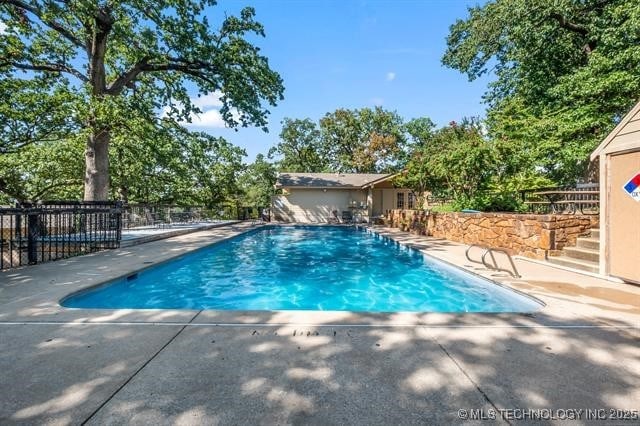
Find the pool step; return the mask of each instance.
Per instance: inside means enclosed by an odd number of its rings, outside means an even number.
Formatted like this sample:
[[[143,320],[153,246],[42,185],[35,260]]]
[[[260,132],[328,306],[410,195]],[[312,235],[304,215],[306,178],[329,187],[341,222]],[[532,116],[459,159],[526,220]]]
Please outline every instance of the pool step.
[[[588,272],[599,273],[599,229],[590,229],[590,235],[577,238],[575,247],[565,247],[562,251],[561,255],[557,256],[550,256],[547,260],[551,263]]]

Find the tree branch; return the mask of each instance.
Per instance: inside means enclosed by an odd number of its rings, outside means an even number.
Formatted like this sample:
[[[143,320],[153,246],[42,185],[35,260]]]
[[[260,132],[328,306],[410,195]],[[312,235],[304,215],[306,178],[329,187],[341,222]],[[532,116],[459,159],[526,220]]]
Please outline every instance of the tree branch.
[[[33,196],[31,201],[39,201],[41,197],[51,190],[59,187],[63,187],[72,185],[76,184],[80,184],[84,181],[80,179],[71,179],[64,181],[53,183],[41,189]]]
[[[147,72],[176,71],[184,73],[200,79],[214,85],[218,83],[207,77],[203,71],[213,71],[214,67],[208,63],[200,61],[190,61],[180,58],[168,58],[168,61],[164,63],[149,63],[149,58],[145,57],[132,66],[130,69],[122,74],[107,87],[107,93],[112,95],[120,93],[125,87],[129,85],[142,73]]]
[[[0,120],[0,129],[5,129],[5,132],[0,133],[0,154],[11,154],[19,152],[22,148],[35,143],[52,142],[60,140],[61,136],[60,129],[65,127],[63,123],[56,121],[46,122],[46,118],[42,117],[46,124],[42,124],[41,120],[36,123],[32,121],[28,122],[18,119],[10,119]]]
[[[553,18],[559,23],[561,27],[570,31],[586,36],[590,33],[585,27],[570,21],[565,17],[558,13],[552,13],[551,16]]]
[[[589,30],[585,27],[575,23],[568,20],[565,17],[558,13],[552,13],[551,16],[554,19],[559,23],[560,27],[588,38]],[[595,49],[596,45],[595,41],[589,40],[583,47],[584,51],[589,55]]]
[[[145,57],[139,61],[135,64],[128,70],[116,78],[112,83],[107,86],[106,91],[108,94],[113,95],[121,93],[124,88],[134,81],[143,70],[143,67],[146,65],[149,58]]]
[[[22,63],[11,61],[0,62],[0,69],[4,66],[11,66],[20,69],[24,70],[39,71],[54,72],[61,73],[61,72],[68,73],[73,75],[82,81],[87,83],[88,78],[76,69],[67,65],[58,63],[29,64]]]
[[[54,132],[49,132],[43,135],[39,135],[38,139],[33,138],[23,137],[15,137],[8,139],[3,140],[0,144],[0,154],[13,154],[17,153],[22,149],[28,146],[37,142],[52,142],[60,138],[46,138],[47,134],[52,134]]]
[[[84,49],[85,46],[72,32],[53,20],[47,19],[43,17],[43,11],[37,7],[26,3],[20,0],[0,0],[0,4],[7,4],[30,12],[37,17],[41,22],[61,35],[76,46]]]

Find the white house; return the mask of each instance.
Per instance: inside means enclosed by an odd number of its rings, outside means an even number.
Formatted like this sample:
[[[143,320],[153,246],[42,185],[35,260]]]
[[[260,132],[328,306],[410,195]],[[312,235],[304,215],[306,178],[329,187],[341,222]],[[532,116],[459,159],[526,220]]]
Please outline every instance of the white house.
[[[338,217],[342,217],[344,212],[350,212],[356,221],[368,222],[373,218],[379,216],[392,209],[411,209],[418,208],[416,198],[410,189],[394,187],[393,179],[397,174],[343,174],[321,173],[280,173],[275,187],[282,190],[282,194],[274,196],[272,200],[273,219],[277,221],[308,223],[326,223],[332,220],[335,211]]]

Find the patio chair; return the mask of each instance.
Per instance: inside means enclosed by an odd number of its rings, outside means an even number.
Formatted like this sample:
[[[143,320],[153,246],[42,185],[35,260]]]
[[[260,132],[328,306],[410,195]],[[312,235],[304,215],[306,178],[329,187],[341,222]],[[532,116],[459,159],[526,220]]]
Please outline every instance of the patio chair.
[[[347,210],[348,211],[342,211],[341,218],[342,223],[346,223],[351,224],[353,223],[353,216],[352,212]]]
[[[266,223],[270,221],[270,212],[267,210],[269,209],[261,209],[260,212],[260,220],[262,223]]]
[[[132,228],[141,226],[145,225],[146,222],[144,218],[138,214],[134,213],[128,213],[127,215],[126,228]]]
[[[254,218],[253,217],[249,220],[251,220],[251,224],[252,226],[258,224],[262,224],[263,222],[262,216],[260,215],[258,215],[258,216]]]
[[[375,215],[370,218],[370,224],[373,225],[379,225],[384,224],[385,216],[384,214],[378,214],[380,215]]]
[[[162,227],[160,226],[163,225],[163,221],[157,218],[157,215],[147,210],[146,212],[145,210],[145,220],[148,226],[158,227]]]
[[[134,220],[133,214],[132,214],[128,212],[123,212],[121,216],[121,221],[122,227],[123,229],[127,229],[131,227],[135,223]]]
[[[331,210],[331,215],[330,213],[328,220],[327,218],[327,223],[340,223],[340,219],[338,216],[338,210]]]
[[[328,223],[332,224],[333,223],[335,224],[340,223],[340,220],[338,216],[338,212],[337,210],[333,210],[331,213],[331,214],[328,219]]]

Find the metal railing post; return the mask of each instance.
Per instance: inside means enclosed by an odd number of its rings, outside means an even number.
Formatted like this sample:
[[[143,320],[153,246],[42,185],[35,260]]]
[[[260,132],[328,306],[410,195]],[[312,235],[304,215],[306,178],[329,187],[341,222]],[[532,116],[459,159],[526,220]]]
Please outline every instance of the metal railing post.
[[[37,245],[39,236],[38,217],[38,213],[30,210],[27,214],[27,258],[30,265],[37,263]]]

